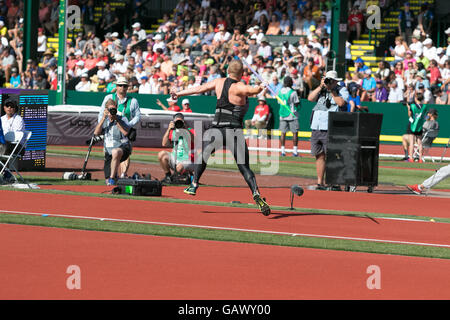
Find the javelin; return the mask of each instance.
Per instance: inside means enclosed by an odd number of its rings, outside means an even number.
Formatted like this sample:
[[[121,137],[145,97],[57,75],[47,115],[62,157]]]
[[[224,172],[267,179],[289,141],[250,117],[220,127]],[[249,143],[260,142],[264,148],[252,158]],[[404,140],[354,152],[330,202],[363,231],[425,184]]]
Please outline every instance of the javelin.
[[[282,100],[273,90],[268,84],[266,87],[269,91],[273,98],[274,98],[283,106],[288,110],[290,114],[294,115],[292,111],[290,110],[285,101]],[[249,65],[245,59],[242,59],[236,54],[235,58],[241,60],[260,81],[264,84],[265,82],[263,78]]]

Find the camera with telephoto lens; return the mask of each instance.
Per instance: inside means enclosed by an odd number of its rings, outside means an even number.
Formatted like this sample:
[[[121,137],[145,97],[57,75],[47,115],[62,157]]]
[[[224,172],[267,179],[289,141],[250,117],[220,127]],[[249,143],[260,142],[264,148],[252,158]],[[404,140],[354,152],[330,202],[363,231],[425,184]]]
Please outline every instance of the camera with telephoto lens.
[[[91,141],[92,138],[92,142],[93,145],[103,140],[104,138],[103,134],[98,136],[94,135],[91,139],[89,139],[85,141],[86,145],[90,145]]]
[[[184,121],[180,119],[176,120],[174,124],[176,129],[180,129],[184,127]]]
[[[115,108],[111,108],[110,110],[109,108],[109,113],[114,116],[115,115],[117,114],[117,109]]]
[[[63,179],[66,180],[76,180],[78,179],[78,175],[74,172],[65,172],[63,175]]]
[[[325,78],[324,83],[326,85],[330,85],[332,83],[332,79],[328,78]]]

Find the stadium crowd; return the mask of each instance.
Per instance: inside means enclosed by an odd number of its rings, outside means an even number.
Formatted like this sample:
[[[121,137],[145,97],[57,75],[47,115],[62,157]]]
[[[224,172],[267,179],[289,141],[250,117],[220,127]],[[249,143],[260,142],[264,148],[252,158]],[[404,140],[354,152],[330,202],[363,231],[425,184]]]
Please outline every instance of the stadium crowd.
[[[166,14],[156,33],[148,34],[140,21],[135,21],[124,31],[117,26],[118,18],[108,3],[104,6],[101,22],[96,26],[92,21],[94,1],[76,1],[82,10],[83,28],[74,38],[67,40],[67,69],[66,78],[69,89],[80,91],[115,92],[115,80],[120,76],[124,76],[131,82],[129,91],[144,94],[168,94],[172,86],[181,89],[199,85],[226,75],[227,65],[237,54],[262,75],[276,93],[281,89],[284,77],[291,76],[299,96],[305,98],[308,92],[318,86],[325,71],[330,45],[331,21],[331,2],[327,0],[279,1],[247,1],[181,0],[176,7],[172,18]],[[381,61],[375,73],[360,57],[353,62],[348,41],[346,58],[355,68],[354,72],[347,72],[345,83],[361,101],[398,102],[411,99],[417,90],[423,90],[426,103],[449,104],[450,62],[450,46],[437,48],[429,37],[433,13],[425,6],[417,18],[403,11],[399,18],[399,34],[391,48],[390,54],[394,57],[394,62]],[[39,9],[38,60],[30,60],[23,64],[23,1],[0,0],[0,12],[1,58],[0,75],[6,87],[34,89],[57,89],[57,60],[54,50],[47,46],[48,37],[53,37],[57,30],[59,1],[41,0]],[[358,39],[365,28],[366,10],[366,0],[349,1],[348,39]],[[273,46],[267,35],[287,35],[295,37],[296,41],[285,40],[280,46]],[[242,80],[249,84],[258,84],[259,80],[247,69]],[[446,32],[450,44],[450,28]],[[390,1],[383,1],[383,6],[388,6]]]

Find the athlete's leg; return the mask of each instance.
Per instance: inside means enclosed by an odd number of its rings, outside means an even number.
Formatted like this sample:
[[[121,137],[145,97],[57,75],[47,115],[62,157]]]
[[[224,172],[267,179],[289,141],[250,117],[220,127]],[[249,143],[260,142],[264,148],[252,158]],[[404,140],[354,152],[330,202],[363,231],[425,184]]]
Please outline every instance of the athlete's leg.
[[[265,201],[260,195],[255,176],[253,172],[250,168],[249,161],[249,153],[247,145],[244,139],[243,140],[242,130],[239,129],[235,130],[228,130],[227,135],[226,141],[229,142],[226,147],[232,152],[237,165],[240,172],[243,176],[248,185],[252,192],[253,198],[260,210],[264,215],[269,215],[271,211],[269,205]],[[232,145],[229,144],[231,141]]]

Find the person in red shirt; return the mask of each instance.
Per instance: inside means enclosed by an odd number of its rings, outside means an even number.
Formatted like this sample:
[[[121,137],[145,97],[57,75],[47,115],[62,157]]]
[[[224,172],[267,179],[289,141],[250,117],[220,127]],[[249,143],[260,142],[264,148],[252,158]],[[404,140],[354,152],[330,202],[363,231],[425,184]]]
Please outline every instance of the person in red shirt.
[[[87,53],[87,57],[85,61],[85,68],[89,70],[93,69],[97,64],[99,61],[99,59],[94,57],[92,51],[88,51]]]
[[[255,108],[254,114],[251,120],[245,120],[245,127],[248,131],[251,127],[254,127],[259,130],[259,129],[263,129],[267,128],[267,126],[269,118],[270,109],[266,102],[266,100],[263,94],[259,96],[258,97],[258,104]]]
[[[187,99],[183,99],[182,104],[182,108],[181,112],[187,112],[191,113],[193,112],[191,108],[190,107],[190,103],[189,99],[185,98]]]
[[[177,112],[181,111],[181,109],[177,104],[176,106],[177,99],[172,99],[170,96],[167,100],[169,107],[167,107],[158,99],[157,98],[157,103],[163,110],[168,111],[173,111]]]
[[[438,67],[438,62],[437,64],[436,60],[431,60],[428,70],[430,73],[430,84],[431,86],[436,85],[441,82],[441,75],[440,71]]]
[[[351,11],[349,16],[348,17],[348,28],[349,38],[353,40],[355,39],[354,33],[356,33],[356,40],[359,40],[361,33],[362,29],[362,25],[364,18],[364,17],[360,10],[358,6],[354,6]]]

